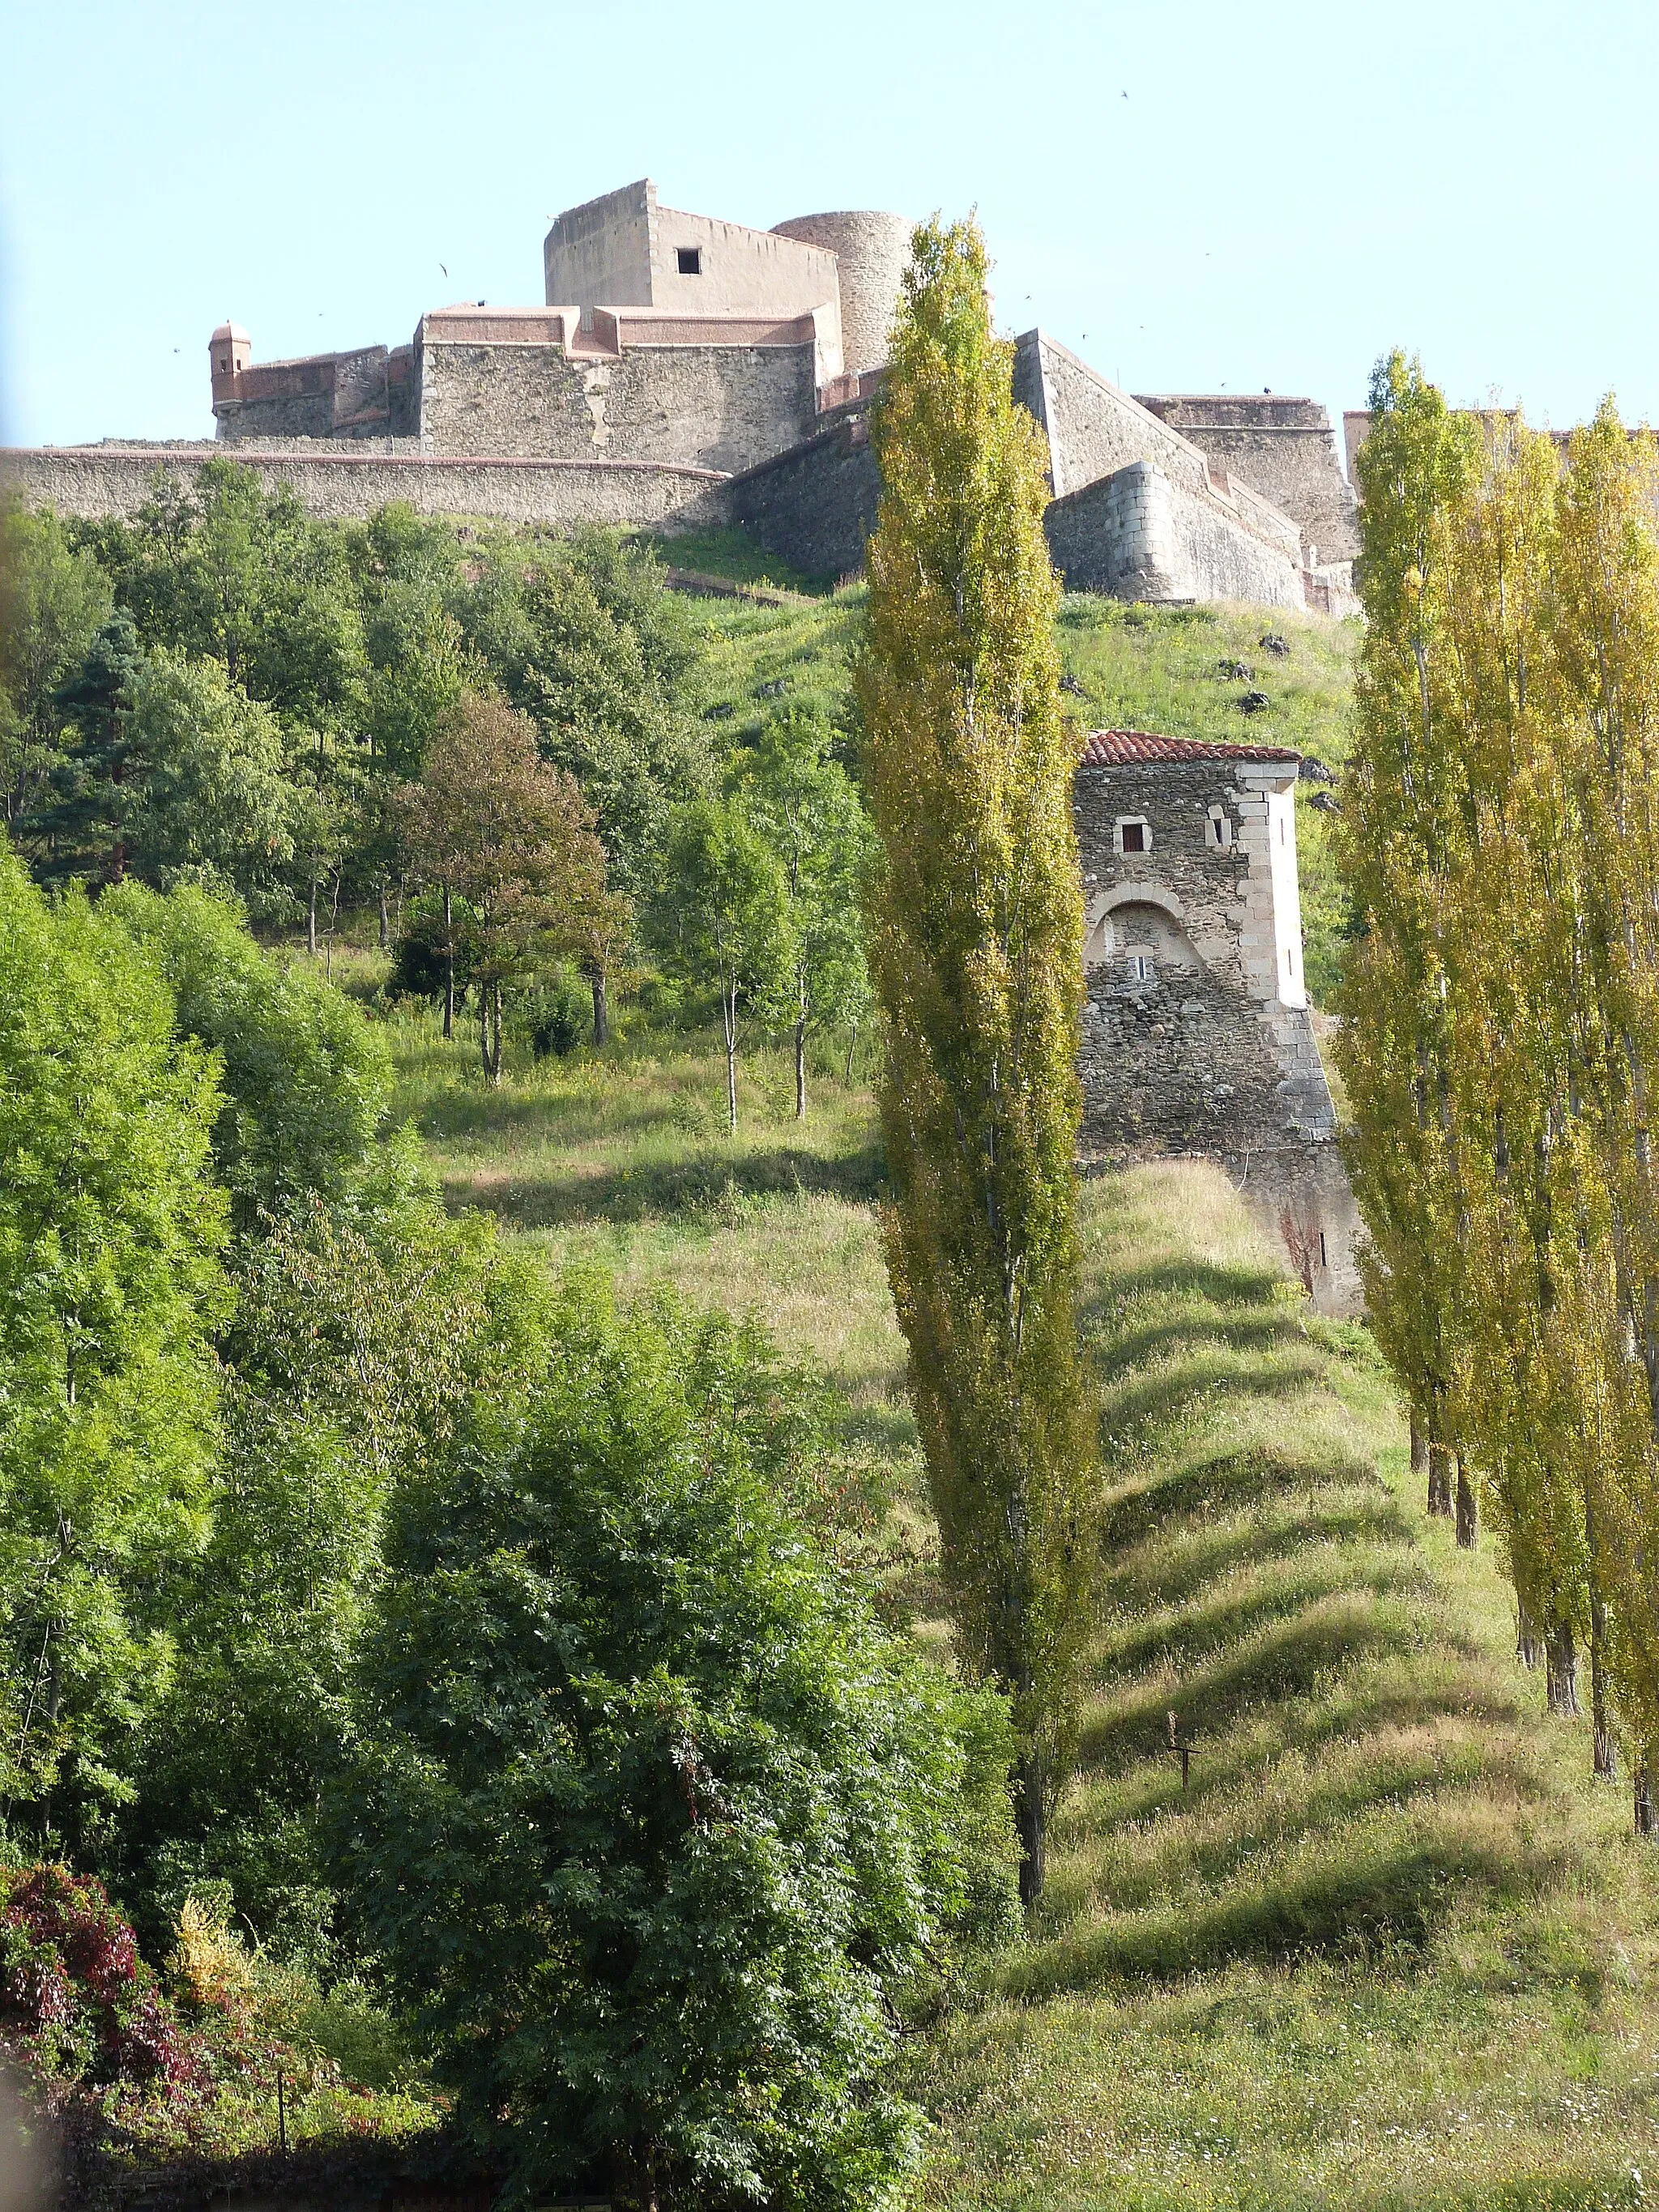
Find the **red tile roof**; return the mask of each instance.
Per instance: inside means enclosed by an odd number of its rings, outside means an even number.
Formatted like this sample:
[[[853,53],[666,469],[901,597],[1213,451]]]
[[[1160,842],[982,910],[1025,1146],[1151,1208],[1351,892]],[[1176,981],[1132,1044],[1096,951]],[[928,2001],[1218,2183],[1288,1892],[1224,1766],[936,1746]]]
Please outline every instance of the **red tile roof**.
[[[1125,730],[1098,730],[1089,733],[1081,757],[1081,764],[1109,766],[1152,763],[1176,763],[1206,761],[1260,761],[1295,763],[1302,758],[1298,751],[1273,745],[1201,741]]]

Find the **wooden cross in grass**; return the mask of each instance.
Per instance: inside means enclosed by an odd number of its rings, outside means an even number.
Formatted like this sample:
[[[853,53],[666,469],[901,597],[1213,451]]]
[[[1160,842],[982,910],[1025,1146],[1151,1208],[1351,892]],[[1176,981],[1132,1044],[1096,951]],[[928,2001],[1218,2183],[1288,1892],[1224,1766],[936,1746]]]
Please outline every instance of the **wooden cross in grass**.
[[[1168,1734],[1168,1751],[1180,1757],[1182,1770],[1182,1786],[1184,1793],[1188,1788],[1190,1757],[1197,1747],[1191,1742],[1180,1740],[1177,1713],[1172,1710],[1167,1711]]]

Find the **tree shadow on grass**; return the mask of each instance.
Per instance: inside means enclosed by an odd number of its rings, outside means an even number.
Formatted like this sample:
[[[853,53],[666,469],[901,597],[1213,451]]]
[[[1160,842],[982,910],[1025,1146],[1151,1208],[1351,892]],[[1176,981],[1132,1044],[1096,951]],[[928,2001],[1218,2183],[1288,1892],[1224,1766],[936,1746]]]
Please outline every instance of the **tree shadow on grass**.
[[[1318,1953],[1424,1947],[1470,1890],[1504,1893],[1517,1887],[1516,1859],[1479,1827],[1405,1812],[1366,1836],[1345,1835],[1343,1848],[1301,1868],[1280,1868],[1254,1883],[1106,1921],[1081,1923],[1014,1958],[1004,1978],[1007,1993],[1029,1999],[1075,1991],[1115,1980],[1169,1980],[1243,1960],[1294,1961]]]
[[[683,1216],[713,1229],[724,1225],[720,1209],[741,1200],[808,1194],[830,1194],[850,1203],[868,1204],[878,1200],[884,1189],[884,1165],[879,1146],[873,1143],[835,1158],[788,1146],[741,1154],[720,1153],[615,1170],[602,1166],[485,1178],[451,1177],[446,1186],[451,1201],[485,1207],[527,1229],[601,1223],[623,1224]]]
[[[1172,1474],[1119,1490],[1103,1508],[1100,1540],[1108,1558],[1126,1554],[1155,1534],[1167,1532],[1183,1521],[1207,1521],[1288,1498],[1317,1498],[1338,1489],[1362,1490],[1376,1494],[1380,1502],[1393,1496],[1372,1468],[1357,1458],[1301,1456],[1269,1444],[1215,1455]]]
[[[1273,1361],[1251,1360],[1212,1342],[1176,1362],[1153,1364],[1121,1379],[1106,1392],[1102,1407],[1103,1426],[1114,1437],[1143,1435],[1167,1428],[1203,1407],[1217,1404],[1237,1406],[1255,1401],[1287,1399],[1322,1379],[1322,1369],[1313,1352]]]
[[[1273,1620],[1234,1644],[1224,1660],[1182,1684],[1178,1698],[1182,1733],[1188,1741],[1218,1740],[1252,1711],[1307,1697],[1321,1681],[1362,1663],[1412,1652],[1418,1646],[1418,1628],[1404,1613],[1366,1605],[1363,1593],[1351,1590],[1333,1592],[1292,1619]],[[1107,1713],[1085,1717],[1079,1745],[1082,1762],[1108,1773],[1121,1773],[1158,1751],[1172,1694],[1164,1685],[1150,1685]]]
[[[1351,1579],[1370,1583],[1378,1570],[1378,1553],[1417,1560],[1412,1577],[1420,1583],[1425,1571],[1392,1500],[1356,1492],[1346,1504],[1331,1498],[1316,1516],[1272,1516],[1262,1507],[1249,1519],[1222,1518],[1203,1529],[1203,1543],[1188,1543],[1177,1551],[1159,1544],[1160,1530],[1139,1547],[1109,1559],[1099,1584],[1102,1605],[1123,1613],[1158,1611],[1163,1618],[1202,1597],[1210,1586],[1237,1581],[1244,1568],[1267,1569],[1314,1549],[1365,1545],[1371,1556],[1355,1560],[1348,1571]]]
[[[1283,1311],[1256,1310],[1242,1316],[1223,1316],[1206,1310],[1166,1316],[1129,1329],[1114,1329],[1108,1337],[1085,1335],[1085,1349],[1103,1386],[1109,1389],[1151,1364],[1167,1366],[1182,1357],[1221,1347],[1238,1356],[1305,1353],[1306,1342],[1293,1327],[1287,1327]]]
[[[1421,1574],[1410,1553],[1401,1552],[1385,1567],[1375,1560],[1346,1563],[1340,1575],[1304,1573],[1247,1592],[1227,1594],[1208,1605],[1182,1604],[1180,1610],[1164,1610],[1114,1635],[1097,1661],[1097,1686],[1122,1683],[1152,1669],[1198,1668],[1233,1645],[1345,1591],[1358,1589],[1404,1595],[1421,1588]],[[1278,1558],[1293,1557],[1305,1533],[1285,1529],[1275,1533],[1289,1540],[1277,1548]]]

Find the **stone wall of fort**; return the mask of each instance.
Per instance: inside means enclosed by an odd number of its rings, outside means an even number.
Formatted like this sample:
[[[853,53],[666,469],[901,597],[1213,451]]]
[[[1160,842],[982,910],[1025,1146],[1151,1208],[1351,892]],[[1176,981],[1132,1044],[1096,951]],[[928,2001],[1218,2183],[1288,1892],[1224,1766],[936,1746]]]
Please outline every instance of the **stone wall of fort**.
[[[1300,611],[1309,605],[1299,560],[1286,546],[1260,533],[1235,501],[1173,482],[1154,464],[1140,459],[1050,504],[1044,515],[1051,556],[1070,589],[1092,591],[1122,599],[1161,601],[1235,599]]]
[[[1355,500],[1339,462],[1334,433],[1326,408],[1310,399],[1274,395],[1141,395],[1139,404],[1184,436],[1228,475],[1242,478],[1299,525],[1305,546],[1315,550],[1321,566],[1352,561],[1359,551]]]
[[[745,469],[811,434],[817,423],[817,344],[811,329],[776,343],[640,342],[624,328],[615,350],[569,351],[552,344],[485,342],[432,331],[428,318],[419,349],[418,428],[423,443],[434,453],[617,459],[687,465],[730,472]]]
[[[422,514],[489,519],[566,531],[586,522],[669,531],[725,522],[725,477],[717,471],[677,465],[610,459],[457,457],[422,453],[412,441],[386,439],[342,445],[325,441],[239,444],[228,453],[210,443],[106,444],[91,447],[9,449],[0,453],[0,489],[32,504],[52,504],[59,514],[94,519],[131,516],[155,494],[159,478],[190,485],[203,465],[216,458],[254,468],[268,489],[287,483],[308,512],[326,519],[366,518],[388,501],[404,501]]]
[[[836,578],[863,570],[868,537],[874,528],[882,483],[870,441],[867,398],[825,414],[814,436],[800,445],[732,478],[721,495],[732,520],[750,531],[763,545],[811,577]]]

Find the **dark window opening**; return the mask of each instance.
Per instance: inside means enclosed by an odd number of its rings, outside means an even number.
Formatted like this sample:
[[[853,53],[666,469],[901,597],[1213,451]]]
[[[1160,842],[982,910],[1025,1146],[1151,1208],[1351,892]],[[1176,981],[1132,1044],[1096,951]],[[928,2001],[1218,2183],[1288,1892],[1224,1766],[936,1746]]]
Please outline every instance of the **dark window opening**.
[[[1322,1231],[1320,1235],[1320,1263],[1322,1269],[1328,1267],[1325,1234]]]
[[[1121,849],[1126,853],[1141,853],[1146,850],[1145,825],[1137,822],[1123,823],[1121,832]]]
[[[681,247],[678,250],[678,266],[679,274],[694,276],[702,274],[701,248],[693,247]]]

